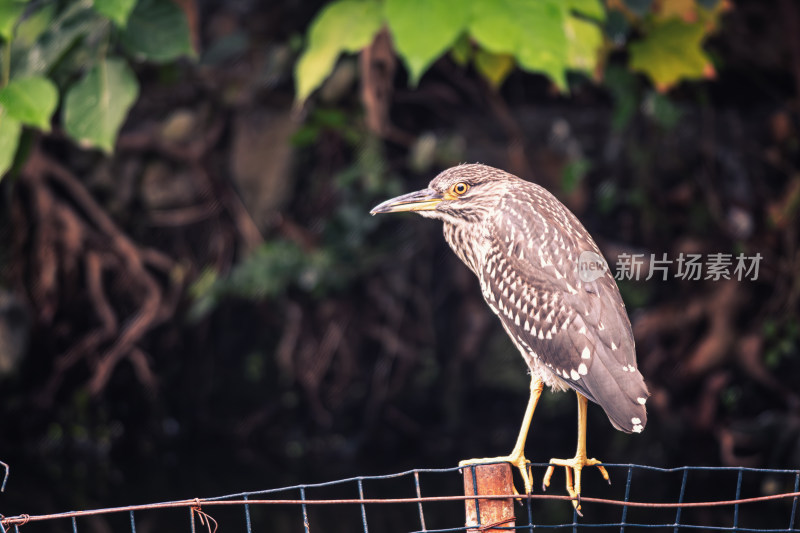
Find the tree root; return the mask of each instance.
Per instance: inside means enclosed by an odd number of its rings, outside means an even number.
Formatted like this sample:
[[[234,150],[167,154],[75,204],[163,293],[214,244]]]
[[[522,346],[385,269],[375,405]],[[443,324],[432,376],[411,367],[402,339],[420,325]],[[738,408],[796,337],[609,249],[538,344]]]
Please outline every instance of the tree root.
[[[46,323],[63,321],[61,315],[75,311],[61,307],[71,297],[86,301],[90,310],[89,329],[79,340],[64,350],[55,360],[52,374],[37,397],[41,406],[51,406],[68,370],[83,362],[87,363],[91,374],[86,387],[93,396],[103,392],[119,362],[126,359],[132,363],[137,378],[144,387],[154,390],[156,380],[142,344],[146,334],[173,314],[182,288],[173,273],[176,264],[169,257],[154,249],[142,247],[131,240],[99,205],[75,175],[37,147],[31,154],[20,176],[18,198],[24,206],[15,218],[26,216],[30,231],[21,235],[18,247],[23,256],[21,274],[40,319]],[[67,330],[76,327],[67,320]]]

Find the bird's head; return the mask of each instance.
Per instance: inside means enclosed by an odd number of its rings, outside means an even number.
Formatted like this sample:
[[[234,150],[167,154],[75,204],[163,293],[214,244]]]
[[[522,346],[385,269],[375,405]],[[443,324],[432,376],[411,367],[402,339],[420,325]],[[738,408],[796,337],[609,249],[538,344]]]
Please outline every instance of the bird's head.
[[[374,214],[407,211],[414,211],[428,218],[440,219],[453,224],[479,223],[490,214],[514,177],[496,168],[478,164],[464,164],[445,170],[432,180],[427,188],[399,196],[386,201],[373,208],[370,213]]]

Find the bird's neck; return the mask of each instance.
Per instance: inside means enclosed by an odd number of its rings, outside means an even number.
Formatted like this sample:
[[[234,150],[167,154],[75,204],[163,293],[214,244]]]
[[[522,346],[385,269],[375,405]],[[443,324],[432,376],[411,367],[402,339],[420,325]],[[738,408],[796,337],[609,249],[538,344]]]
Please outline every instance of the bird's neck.
[[[452,249],[465,264],[479,277],[488,251],[488,238],[481,232],[475,232],[475,227],[467,223],[459,223],[455,224],[448,221],[444,221],[443,226],[443,231],[445,239]]]

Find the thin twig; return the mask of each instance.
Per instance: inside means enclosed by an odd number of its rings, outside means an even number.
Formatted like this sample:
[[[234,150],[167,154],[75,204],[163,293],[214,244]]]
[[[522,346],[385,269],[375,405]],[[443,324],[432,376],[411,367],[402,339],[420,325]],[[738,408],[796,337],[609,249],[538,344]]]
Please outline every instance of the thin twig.
[[[10,471],[10,467],[4,462],[0,461],[0,465],[4,468],[4,474],[2,483],[0,485],[0,492],[4,492],[5,488],[9,475]]]

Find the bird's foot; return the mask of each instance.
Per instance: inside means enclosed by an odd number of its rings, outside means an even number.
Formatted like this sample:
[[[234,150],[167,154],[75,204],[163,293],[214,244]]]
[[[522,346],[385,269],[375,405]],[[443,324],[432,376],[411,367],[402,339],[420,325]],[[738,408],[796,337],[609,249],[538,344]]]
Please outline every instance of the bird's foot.
[[[564,466],[566,474],[566,485],[569,495],[573,498],[572,503],[578,514],[582,516],[580,512],[581,508],[580,502],[581,484],[581,477],[582,469],[587,466],[597,466],[604,479],[610,484],[610,478],[608,473],[599,460],[582,456],[577,456],[571,459],[552,459],[543,479],[542,490],[544,491],[549,487],[550,481],[556,466]]]
[[[505,462],[509,463],[517,468],[522,476],[525,488],[525,494],[531,494],[532,490],[532,484],[528,461],[522,453],[512,453],[512,455],[487,458],[479,458],[463,460],[459,462],[459,467],[464,467],[477,464],[487,464]],[[514,493],[519,495],[519,493],[514,486]]]

